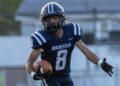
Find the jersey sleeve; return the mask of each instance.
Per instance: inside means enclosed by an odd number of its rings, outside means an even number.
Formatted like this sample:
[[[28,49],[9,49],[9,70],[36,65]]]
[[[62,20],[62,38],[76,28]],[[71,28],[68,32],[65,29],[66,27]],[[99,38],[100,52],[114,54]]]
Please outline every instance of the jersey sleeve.
[[[74,32],[73,30],[74,34],[74,42],[76,42],[82,39],[82,30],[79,24],[73,23],[73,28]]]
[[[46,42],[45,36],[44,38],[43,35],[41,33],[37,32],[33,33],[35,34],[32,34],[30,38],[31,38],[31,43],[32,49],[36,49],[43,48],[43,47]]]

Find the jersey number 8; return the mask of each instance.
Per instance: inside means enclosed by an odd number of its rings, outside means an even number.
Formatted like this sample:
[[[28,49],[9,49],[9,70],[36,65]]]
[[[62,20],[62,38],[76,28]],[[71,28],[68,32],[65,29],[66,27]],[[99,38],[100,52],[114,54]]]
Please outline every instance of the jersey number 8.
[[[65,67],[67,54],[67,50],[65,49],[63,50],[59,50],[57,53],[56,66],[56,70],[63,70]]]

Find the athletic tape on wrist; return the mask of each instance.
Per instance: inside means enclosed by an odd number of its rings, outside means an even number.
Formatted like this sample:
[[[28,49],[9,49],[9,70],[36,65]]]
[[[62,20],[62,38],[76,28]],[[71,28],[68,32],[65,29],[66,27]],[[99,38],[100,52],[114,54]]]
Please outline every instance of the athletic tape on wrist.
[[[102,60],[99,60],[98,63],[99,66],[101,66],[102,62]]]
[[[35,72],[33,71],[30,73],[32,77],[34,76]]]

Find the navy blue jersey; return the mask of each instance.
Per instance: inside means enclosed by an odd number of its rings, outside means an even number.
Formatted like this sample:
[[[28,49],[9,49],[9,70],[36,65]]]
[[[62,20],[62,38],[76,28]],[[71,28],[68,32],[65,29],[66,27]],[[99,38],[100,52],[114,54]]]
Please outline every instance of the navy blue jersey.
[[[76,42],[82,38],[82,34],[81,29],[79,25],[80,24],[70,23],[69,24],[65,24],[63,28],[63,36],[60,38],[51,33],[47,32],[48,31],[42,30],[38,31],[31,35],[32,43],[32,48],[35,49],[39,49],[39,48],[43,50],[41,53],[41,59],[42,59],[46,60],[50,62],[53,68],[53,75],[69,75],[70,71],[70,66],[71,54],[73,50],[75,42]]]

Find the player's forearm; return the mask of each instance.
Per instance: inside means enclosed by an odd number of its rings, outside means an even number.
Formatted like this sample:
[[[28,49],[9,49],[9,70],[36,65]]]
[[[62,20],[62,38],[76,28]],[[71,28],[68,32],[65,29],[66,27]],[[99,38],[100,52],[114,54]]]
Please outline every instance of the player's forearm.
[[[26,67],[26,69],[30,74],[33,70],[33,65],[35,61],[35,57],[32,57],[30,56],[27,62]]]
[[[92,52],[88,55],[86,55],[87,59],[88,59],[93,63],[97,65],[98,65],[99,59],[97,55],[94,53]]]
[[[30,55],[27,62],[26,67],[26,69],[29,73],[33,71],[33,65],[37,58],[38,58],[39,54],[39,50],[33,50]]]
[[[27,61],[26,68],[27,72],[30,73],[33,71],[33,66],[32,68],[33,64],[31,64],[28,62]]]
[[[98,65],[99,57],[93,52],[88,48],[86,47],[85,46],[82,50],[82,51],[88,60],[89,60],[93,63],[97,65]]]
[[[86,46],[80,39],[78,42],[76,42],[77,47],[82,51],[87,58],[88,59],[95,64],[98,64],[99,59],[97,55],[94,53],[88,48]]]

